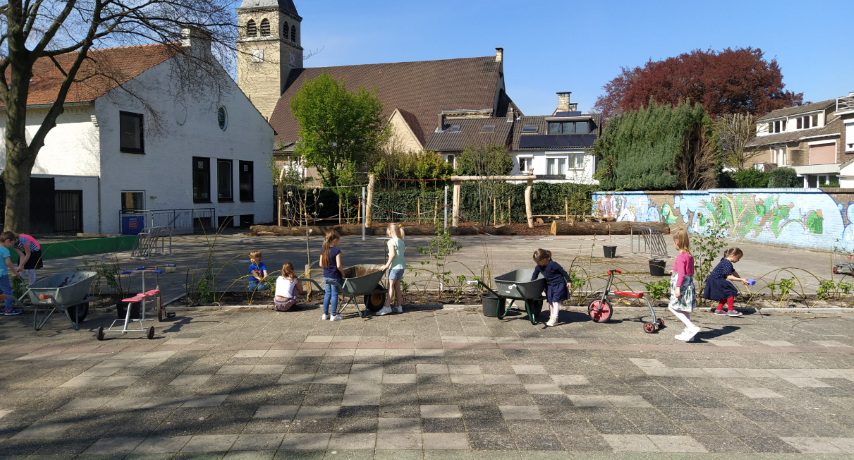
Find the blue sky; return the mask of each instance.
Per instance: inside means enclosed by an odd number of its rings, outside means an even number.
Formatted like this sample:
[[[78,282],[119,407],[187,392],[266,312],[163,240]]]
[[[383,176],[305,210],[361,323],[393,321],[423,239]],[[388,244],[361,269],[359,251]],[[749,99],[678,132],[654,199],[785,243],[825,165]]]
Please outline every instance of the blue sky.
[[[787,90],[804,93],[805,102],[831,99],[854,91],[854,43],[847,25],[854,16],[854,0],[770,1],[751,0],[702,2],[689,0],[675,1],[551,1],[467,0],[452,2],[419,2],[396,0],[346,1],[332,0],[294,0],[302,21],[302,46],[307,50],[323,49],[304,64],[308,67],[441,59],[493,55],[497,46],[505,49],[505,76],[508,93],[527,116],[549,113],[556,107],[556,91],[572,91],[572,99],[585,111],[591,108],[603,85],[619,73],[621,66],[640,66],[649,59],[658,60],[699,48],[760,47],[768,60],[776,58],[782,69]]]

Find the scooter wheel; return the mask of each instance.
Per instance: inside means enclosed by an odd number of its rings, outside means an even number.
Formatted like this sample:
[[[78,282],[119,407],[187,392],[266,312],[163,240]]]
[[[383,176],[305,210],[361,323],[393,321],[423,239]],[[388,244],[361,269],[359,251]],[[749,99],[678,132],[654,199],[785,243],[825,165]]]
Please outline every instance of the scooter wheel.
[[[149,339],[153,339],[154,337],[155,330],[153,326],[151,327],[150,327],[147,334],[147,338]]]
[[[659,318],[657,320],[658,328],[661,329],[665,327],[665,325],[663,319]]]
[[[645,323],[643,327],[643,330],[647,333],[653,333],[655,330],[655,325],[651,323]]]
[[[102,341],[105,339],[105,334],[103,326],[98,329],[97,336],[97,340]]]
[[[608,321],[611,317],[613,311],[611,306],[607,301],[595,300],[589,305],[588,309],[588,313],[591,319],[595,322],[603,323]]]

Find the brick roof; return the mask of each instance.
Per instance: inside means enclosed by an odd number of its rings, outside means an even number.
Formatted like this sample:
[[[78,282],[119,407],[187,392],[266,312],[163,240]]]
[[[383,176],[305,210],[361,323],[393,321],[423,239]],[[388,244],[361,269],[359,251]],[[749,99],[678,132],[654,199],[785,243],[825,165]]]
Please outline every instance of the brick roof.
[[[81,80],[71,84],[65,102],[88,102],[94,100],[120,85],[134,78],[146,70],[177,54],[179,47],[172,45],[159,44],[89,50],[87,59],[82,63],[76,79]],[[65,78],[53,62],[48,58],[39,58],[33,66],[33,76],[29,86],[28,105],[51,103],[56,100],[60,87]],[[76,52],[57,56],[56,60],[64,70],[70,69],[78,54]],[[12,71],[7,69],[6,76],[8,81]]]
[[[425,149],[439,152],[456,151],[462,151],[468,146],[498,145],[503,146],[509,146],[510,135],[514,123],[506,117],[491,117],[489,118],[454,119],[445,120],[443,131],[431,133]],[[494,126],[493,131],[484,131],[483,126]],[[459,131],[451,131],[451,126],[459,126]]]
[[[826,126],[791,132],[785,132],[755,137],[746,143],[744,147],[758,147],[775,144],[794,142],[806,137],[839,135],[844,128],[841,117],[835,117],[828,122]]]
[[[425,136],[435,130],[438,114],[444,110],[479,109],[494,109],[495,96],[499,86],[500,63],[495,61],[495,56],[484,57],[393,63],[295,69],[290,72],[284,91],[270,119],[270,123],[278,134],[277,139],[286,145],[296,140],[298,135],[298,122],[292,117],[289,101],[307,80],[315,79],[324,71],[337,80],[343,79],[348,89],[353,90],[363,86],[370,91],[376,90],[380,101],[384,104],[383,116],[387,119],[396,108],[409,114],[417,123],[409,122],[423,146],[427,140]],[[504,101],[505,107],[515,107],[507,97]]]
[[[548,135],[548,123],[546,120],[547,117],[552,118],[552,116],[522,116],[514,122],[511,150],[545,150],[541,147],[533,148],[523,148],[519,146],[521,136],[529,134],[523,134],[522,129],[526,126],[538,126],[537,132],[529,135]],[[601,123],[601,114],[583,114],[579,116],[591,116],[594,123],[593,129],[587,134],[599,135]],[[551,147],[547,150],[578,150],[578,147]]]
[[[824,110],[836,104],[836,99],[829,100],[813,103],[785,108],[772,111],[756,119],[758,121],[799,114],[813,111]]]

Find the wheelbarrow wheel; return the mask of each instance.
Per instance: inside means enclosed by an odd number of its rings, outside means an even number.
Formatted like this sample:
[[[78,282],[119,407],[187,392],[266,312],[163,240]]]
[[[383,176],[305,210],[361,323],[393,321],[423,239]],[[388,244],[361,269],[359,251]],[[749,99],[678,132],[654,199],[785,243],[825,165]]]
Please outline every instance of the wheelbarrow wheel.
[[[659,318],[657,320],[657,327],[660,329],[664,328],[665,326],[663,319]]]
[[[147,336],[148,339],[152,339],[154,338],[155,330],[153,326],[148,329]]]
[[[89,303],[85,302],[68,308],[68,313],[72,320],[78,323],[82,322],[86,317],[88,313]]]
[[[543,300],[531,300],[527,301],[530,309],[531,314],[533,318],[533,321],[535,321],[542,311],[543,307]]]
[[[379,293],[375,294],[369,294],[364,297],[364,303],[367,309],[372,312],[376,312],[383,308],[385,304],[385,294]],[[382,285],[377,285],[374,291],[382,290],[384,289]]]
[[[612,315],[613,311],[610,305],[606,299],[605,301],[599,300],[595,300],[589,305],[588,309],[588,313],[591,319],[595,322],[603,323],[609,321]]]
[[[653,333],[655,330],[656,329],[654,324],[652,323],[645,323],[643,327],[644,332],[649,333]]]
[[[104,329],[103,327],[99,327],[97,334],[97,340],[99,341],[103,341],[105,338],[105,334]]]

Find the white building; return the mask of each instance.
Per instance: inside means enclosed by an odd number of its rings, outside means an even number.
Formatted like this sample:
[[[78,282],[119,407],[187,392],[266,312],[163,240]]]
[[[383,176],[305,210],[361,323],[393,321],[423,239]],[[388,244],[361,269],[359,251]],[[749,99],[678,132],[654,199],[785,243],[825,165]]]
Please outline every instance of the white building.
[[[513,128],[511,150],[514,160],[513,175],[527,175],[531,173],[536,176],[538,181],[549,182],[569,182],[591,184],[599,184],[593,177],[596,167],[595,157],[592,152],[593,143],[598,138],[601,126],[601,117],[597,114],[583,114],[576,110],[577,105],[569,102],[570,92],[558,92],[558,107],[551,116],[523,116],[516,119]]]
[[[182,52],[209,52],[209,41],[200,33],[186,31],[182,51],[162,44],[103,49],[89,52],[96,59],[81,67],[81,75],[92,74],[99,68],[109,67],[120,86],[100,76],[71,86],[63,113],[47,136],[33,169],[33,177],[52,177],[57,195],[56,222],[59,230],[103,234],[120,234],[120,213],[132,210],[152,210],[155,225],[170,225],[178,231],[189,231],[202,220],[206,226],[226,222],[234,226],[273,221],[273,193],[268,166],[273,145],[273,129],[223,69],[219,85],[225,89],[202,87],[190,92],[180,90],[177,73],[182,71]],[[55,98],[63,77],[50,61],[36,63],[28,104],[28,135],[33,136]],[[4,144],[0,148],[0,167],[5,168],[6,154]],[[72,61],[73,54],[57,59],[64,67]],[[64,208],[60,202],[70,201],[72,209]],[[5,117],[1,117],[0,129],[5,130]]]

